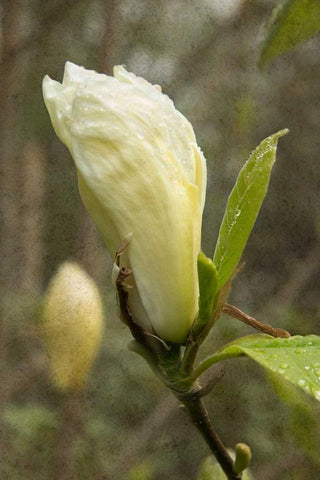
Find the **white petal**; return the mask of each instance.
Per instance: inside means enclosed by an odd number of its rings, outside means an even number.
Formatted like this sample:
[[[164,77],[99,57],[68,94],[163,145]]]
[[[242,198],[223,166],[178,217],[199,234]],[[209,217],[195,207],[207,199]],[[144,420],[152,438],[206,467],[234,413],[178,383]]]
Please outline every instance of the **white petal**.
[[[114,78],[99,74],[67,63],[62,87],[49,89],[44,84],[44,97],[54,126],[58,135],[68,146],[74,158],[79,174],[79,189],[84,202],[105,241],[112,256],[129,232],[133,234],[127,253],[127,259],[134,272],[134,277],[137,287],[131,296],[135,312],[145,311],[156,333],[166,340],[180,342],[184,340],[197,311],[198,290],[196,261],[200,246],[201,218],[205,195],[206,181],[206,169],[205,160],[196,142],[192,126],[175,108],[173,102],[156,87],[119,66],[114,68]]]
[[[74,94],[74,89],[66,89],[59,83],[46,76],[43,81],[42,87],[43,89],[43,94],[46,106],[50,116],[51,121],[58,137],[69,149],[71,149],[70,120],[70,116]]]

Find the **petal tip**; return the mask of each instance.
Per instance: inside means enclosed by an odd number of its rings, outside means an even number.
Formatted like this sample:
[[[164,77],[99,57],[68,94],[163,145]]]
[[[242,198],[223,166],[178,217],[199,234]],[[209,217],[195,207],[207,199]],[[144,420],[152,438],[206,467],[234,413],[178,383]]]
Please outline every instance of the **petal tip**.
[[[79,66],[69,61],[66,61],[64,69],[63,84],[76,83],[77,83],[87,76],[87,72],[85,68],[83,66]]]
[[[47,74],[43,79],[42,84],[42,88],[43,94],[45,101],[49,101],[61,93],[61,89],[62,85],[58,82],[54,80],[52,80]]]

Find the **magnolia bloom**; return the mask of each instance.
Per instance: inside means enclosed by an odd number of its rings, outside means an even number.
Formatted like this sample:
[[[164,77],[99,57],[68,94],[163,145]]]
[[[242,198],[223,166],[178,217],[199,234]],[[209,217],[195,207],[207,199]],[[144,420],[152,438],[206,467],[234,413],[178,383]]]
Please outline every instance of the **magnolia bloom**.
[[[45,77],[43,83],[43,94],[52,123],[59,138],[69,149],[77,168],[80,194],[85,205],[113,257],[125,239],[131,237],[123,264],[132,268],[134,277],[134,287],[130,292],[130,307],[136,319],[167,341],[183,342],[197,313],[198,304],[197,256],[200,249],[201,223],[206,187],[206,164],[190,123],[176,110],[172,101],[162,93],[159,86],[151,84],[120,66],[114,67],[114,78],[88,70],[67,62],[62,84]]]
[[[92,279],[76,263],[66,262],[60,266],[50,283],[44,299],[42,312],[41,333],[48,352],[52,377],[55,383],[62,388],[73,389],[80,388],[86,379],[99,348],[102,334],[103,322],[103,304],[97,287]]]

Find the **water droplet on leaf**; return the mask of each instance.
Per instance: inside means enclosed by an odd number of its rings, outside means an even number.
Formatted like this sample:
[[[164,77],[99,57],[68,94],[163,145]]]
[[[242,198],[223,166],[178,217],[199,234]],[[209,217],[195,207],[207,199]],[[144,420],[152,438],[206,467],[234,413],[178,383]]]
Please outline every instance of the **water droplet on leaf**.
[[[320,390],[318,390],[314,388],[312,388],[312,392],[314,395],[316,399],[320,400]]]

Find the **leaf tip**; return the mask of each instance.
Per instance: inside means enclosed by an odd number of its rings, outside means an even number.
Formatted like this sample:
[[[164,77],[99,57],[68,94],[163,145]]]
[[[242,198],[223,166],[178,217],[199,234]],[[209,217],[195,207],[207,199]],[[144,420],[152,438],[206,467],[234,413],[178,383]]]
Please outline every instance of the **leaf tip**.
[[[277,139],[282,137],[289,133],[289,129],[288,128],[284,128],[286,129],[283,129],[277,132],[277,133],[273,136]]]

